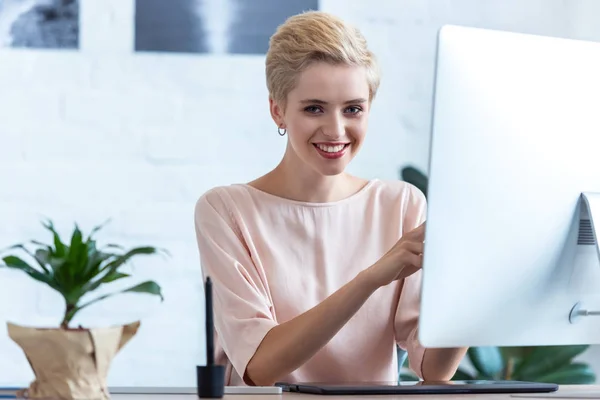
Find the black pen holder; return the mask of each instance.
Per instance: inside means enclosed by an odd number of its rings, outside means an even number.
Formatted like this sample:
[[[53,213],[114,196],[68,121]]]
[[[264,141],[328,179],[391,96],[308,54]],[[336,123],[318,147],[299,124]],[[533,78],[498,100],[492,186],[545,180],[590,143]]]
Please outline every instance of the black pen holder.
[[[216,365],[203,366],[196,366],[197,378],[197,393],[199,398],[222,398],[224,394],[224,389],[225,385],[224,381],[225,375],[225,367],[222,365]]]

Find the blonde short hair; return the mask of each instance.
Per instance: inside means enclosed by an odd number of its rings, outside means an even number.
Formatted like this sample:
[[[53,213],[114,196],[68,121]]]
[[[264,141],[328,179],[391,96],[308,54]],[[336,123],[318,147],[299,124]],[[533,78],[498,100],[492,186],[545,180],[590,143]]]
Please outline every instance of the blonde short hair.
[[[362,66],[366,68],[371,101],[375,96],[380,82],[380,74],[375,56],[368,48],[366,40],[357,28],[346,23],[339,18],[327,13],[318,11],[307,11],[289,18],[279,27],[270,39],[269,49],[266,56],[266,80],[270,97],[276,102],[285,106],[287,96],[296,84],[298,75],[314,62],[325,62],[336,65]]]

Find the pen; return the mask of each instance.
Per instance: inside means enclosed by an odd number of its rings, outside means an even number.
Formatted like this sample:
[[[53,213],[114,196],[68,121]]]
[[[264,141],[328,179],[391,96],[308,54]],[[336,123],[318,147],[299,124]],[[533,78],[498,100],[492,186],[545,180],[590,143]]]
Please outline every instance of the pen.
[[[206,365],[202,366],[197,366],[197,394],[199,398],[222,398],[224,394],[225,380],[225,366],[215,364],[214,343],[214,321],[212,281],[208,276],[205,281],[205,318],[206,338],[205,342],[206,356]]]
[[[208,278],[207,276],[205,284],[205,314],[206,336],[206,354],[207,360],[206,365],[211,367],[214,363],[214,328],[213,315],[212,292],[212,282],[209,276]]]

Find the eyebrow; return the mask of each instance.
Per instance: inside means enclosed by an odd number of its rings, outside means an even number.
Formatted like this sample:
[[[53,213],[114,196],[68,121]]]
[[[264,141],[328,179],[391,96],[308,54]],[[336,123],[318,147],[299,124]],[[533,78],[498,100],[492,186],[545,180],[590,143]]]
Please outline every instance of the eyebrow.
[[[306,104],[306,103],[319,104],[325,105],[329,103],[325,101],[318,99],[306,99],[301,101],[301,103]],[[345,102],[344,103],[344,104],[348,104],[365,103],[367,100],[363,98],[358,98],[356,99],[349,100]]]

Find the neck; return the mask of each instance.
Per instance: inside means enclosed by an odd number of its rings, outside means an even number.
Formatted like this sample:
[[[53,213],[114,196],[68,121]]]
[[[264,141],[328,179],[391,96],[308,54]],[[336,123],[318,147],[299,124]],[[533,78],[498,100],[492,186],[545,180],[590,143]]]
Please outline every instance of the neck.
[[[285,155],[282,160],[277,166],[269,175],[269,182],[270,191],[282,197],[298,201],[321,203],[339,201],[355,193],[359,188],[359,180],[345,173],[329,176],[325,176],[312,169],[306,165],[288,148]]]

